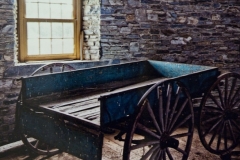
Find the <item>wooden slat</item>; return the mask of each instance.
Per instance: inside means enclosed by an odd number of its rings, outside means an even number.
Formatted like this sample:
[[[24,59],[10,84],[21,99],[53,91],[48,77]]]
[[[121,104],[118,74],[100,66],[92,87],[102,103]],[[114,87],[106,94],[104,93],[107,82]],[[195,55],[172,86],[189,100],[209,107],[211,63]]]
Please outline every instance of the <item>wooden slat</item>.
[[[98,102],[95,103],[93,103],[86,105],[73,108],[70,110],[65,111],[65,112],[70,114],[83,111],[92,109],[93,108],[97,108],[95,107],[100,108],[100,103]],[[99,110],[100,112],[100,109]]]
[[[45,104],[41,104],[40,106],[42,107],[49,108],[53,108],[53,109],[57,108],[71,104],[79,103],[82,102],[91,100],[96,99],[100,98],[99,97],[99,95],[92,95],[90,96],[77,97],[73,97],[66,99],[64,99],[59,101],[49,102]]]
[[[63,112],[69,112],[70,114],[71,111],[77,109],[75,108],[84,107],[85,110],[86,109],[88,108],[83,106],[86,106],[90,104],[93,104],[98,103],[99,105],[99,103],[97,99],[93,99],[95,100],[85,101],[81,103],[78,103],[66,105],[62,107],[57,108],[55,109]]]
[[[97,108],[86,110],[85,110],[81,112],[74,113],[73,115],[78,117],[85,116],[89,115],[93,113],[100,113],[100,107],[97,107]]]

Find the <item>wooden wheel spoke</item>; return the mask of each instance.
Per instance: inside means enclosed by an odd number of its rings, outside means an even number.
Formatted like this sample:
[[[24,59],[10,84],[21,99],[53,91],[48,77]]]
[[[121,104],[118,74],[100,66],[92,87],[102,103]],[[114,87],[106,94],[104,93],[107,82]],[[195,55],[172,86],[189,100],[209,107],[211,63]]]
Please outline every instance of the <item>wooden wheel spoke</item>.
[[[225,90],[224,95],[225,93],[224,97],[224,99],[225,105],[223,106],[228,106],[228,77],[226,77],[225,80]]]
[[[240,103],[240,99],[239,99],[230,107],[235,108],[237,105],[238,104]]]
[[[160,149],[156,149],[153,153],[150,158],[150,160],[156,160],[158,155],[160,154],[158,153],[162,151]]]
[[[168,85],[167,92],[167,97],[168,97],[167,101],[167,105],[165,113],[166,114],[165,119],[165,131],[167,129],[168,123],[168,116],[170,104],[172,91],[172,87],[169,83]]]
[[[184,137],[191,136],[191,133],[180,133],[182,134],[171,135],[172,138],[179,138]]]
[[[210,148],[217,134],[217,130],[215,130],[208,144],[209,146]]]
[[[218,102],[214,96],[210,93],[209,97],[210,97],[215,104],[222,110],[225,110],[223,108]]]
[[[186,156],[187,154],[185,151],[180,148],[178,148],[174,149]]]
[[[162,133],[162,132],[159,126],[155,116],[151,107],[149,101],[147,101],[147,108],[151,118],[157,130],[161,135]]]
[[[183,110],[189,100],[187,99],[186,99],[180,108],[178,112],[171,125],[170,126],[169,130],[172,130],[173,127],[179,117]]]
[[[146,160],[153,152],[159,148],[159,145],[155,145],[157,146],[153,146],[146,154],[141,157],[141,160]]]
[[[181,126],[191,118],[192,118],[192,115],[190,114],[184,118],[179,124],[178,122],[178,126],[177,124],[173,129],[169,131],[171,133]]]
[[[158,153],[158,154],[156,158],[156,159],[161,160],[163,159],[162,151],[160,149]]]
[[[207,110],[211,110],[208,112],[211,113],[212,111],[220,113],[222,113],[222,110],[218,108],[211,106],[205,106],[205,108],[204,112],[207,112]]]
[[[139,141],[137,145],[135,145],[131,146],[131,150],[133,150],[141,148],[145,146],[149,146],[152,145],[160,143],[159,142],[159,140],[155,141],[157,140],[153,141],[150,141],[146,142],[146,140],[137,140]]]
[[[158,94],[159,98],[158,96],[159,100],[159,119],[161,127],[159,128],[162,128],[162,132],[164,132],[164,127],[165,129],[164,123],[164,119],[163,106],[162,91],[162,89],[160,88],[158,88]]]
[[[222,105],[222,109],[225,108],[225,104],[223,98],[222,92],[219,86],[219,83],[217,86],[217,90],[219,94],[220,101]]]
[[[143,125],[139,123],[137,123],[137,128],[140,129],[145,132],[154,137],[158,139],[160,139],[160,136],[153,132]]]
[[[210,129],[203,134],[204,137],[214,129],[217,127],[222,120],[223,119],[219,119],[211,128],[208,128]]]
[[[224,146],[226,150],[228,148],[227,144],[228,144],[227,129],[227,125],[225,123],[224,130]],[[226,123],[228,123],[227,121]]]
[[[225,125],[223,124],[223,128],[222,126],[220,133],[218,135],[217,147],[216,150],[218,151],[220,147],[222,136],[224,128]],[[221,122],[223,123],[225,122]]]
[[[228,99],[229,100],[228,103],[229,105],[231,103],[232,95],[234,91],[236,84],[237,80],[236,76],[234,79],[233,77],[232,84],[229,94]]]
[[[168,148],[166,150],[167,155],[170,160],[173,160],[173,158]]]
[[[218,115],[217,117],[213,117],[208,119],[204,121],[203,120],[201,124],[204,125],[209,122],[211,122],[218,119],[222,117],[222,115]]]
[[[166,153],[165,149],[163,150],[162,151],[162,159],[165,160],[166,160]]]
[[[239,90],[240,92],[240,87],[238,87],[238,88],[234,94],[233,98],[230,100],[230,106],[233,102],[234,104],[234,101],[238,95],[239,93],[240,95]]]
[[[175,112],[176,108],[177,105],[179,100],[180,94],[182,90],[179,86],[176,93],[177,94],[174,105],[171,112],[169,119],[169,124],[168,122],[167,130],[169,130],[170,125],[172,121],[173,116]]]
[[[239,124],[234,121],[236,120],[231,120],[232,124],[234,125],[238,132],[239,135],[240,132],[240,128]]]
[[[231,125],[230,121],[228,121],[229,128],[232,139],[234,142],[235,143],[236,143],[236,139],[234,133],[233,132],[232,123]]]

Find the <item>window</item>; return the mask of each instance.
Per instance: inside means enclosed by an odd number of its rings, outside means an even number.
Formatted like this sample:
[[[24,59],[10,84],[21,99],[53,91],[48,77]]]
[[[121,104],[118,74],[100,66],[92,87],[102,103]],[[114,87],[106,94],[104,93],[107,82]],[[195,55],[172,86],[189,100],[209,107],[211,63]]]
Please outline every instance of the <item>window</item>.
[[[80,16],[81,0],[19,0],[18,9],[19,7],[19,16],[18,14],[19,28],[18,32],[19,34],[19,46],[20,48],[18,57],[20,62],[30,61],[49,60],[72,59],[80,59],[80,33],[81,27]]]

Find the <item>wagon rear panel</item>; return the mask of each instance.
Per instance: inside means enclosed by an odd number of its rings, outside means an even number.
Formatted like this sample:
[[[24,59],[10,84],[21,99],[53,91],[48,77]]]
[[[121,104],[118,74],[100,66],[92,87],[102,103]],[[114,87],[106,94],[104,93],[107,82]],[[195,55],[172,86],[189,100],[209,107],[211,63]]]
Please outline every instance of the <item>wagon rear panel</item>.
[[[220,73],[217,67],[213,67],[197,65],[188,64],[176,63],[169,62],[153,61],[148,61],[151,65],[158,73],[164,77],[173,78],[173,79],[181,81],[183,83],[190,93],[192,98],[194,98],[203,95],[201,94],[206,92],[206,91],[213,83],[217,78]]]

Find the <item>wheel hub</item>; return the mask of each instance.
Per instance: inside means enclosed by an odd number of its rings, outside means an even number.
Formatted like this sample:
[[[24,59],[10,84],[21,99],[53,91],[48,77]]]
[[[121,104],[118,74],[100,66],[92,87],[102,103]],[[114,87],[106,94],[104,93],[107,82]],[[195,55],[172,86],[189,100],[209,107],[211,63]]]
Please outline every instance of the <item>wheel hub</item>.
[[[238,118],[238,114],[237,113],[230,110],[226,110],[224,113],[224,119],[227,120],[234,120]]]
[[[163,133],[162,137],[161,135],[160,144],[161,148],[164,149],[168,147],[174,148],[178,148],[179,142],[179,141],[174,138],[170,137],[167,133]]]

